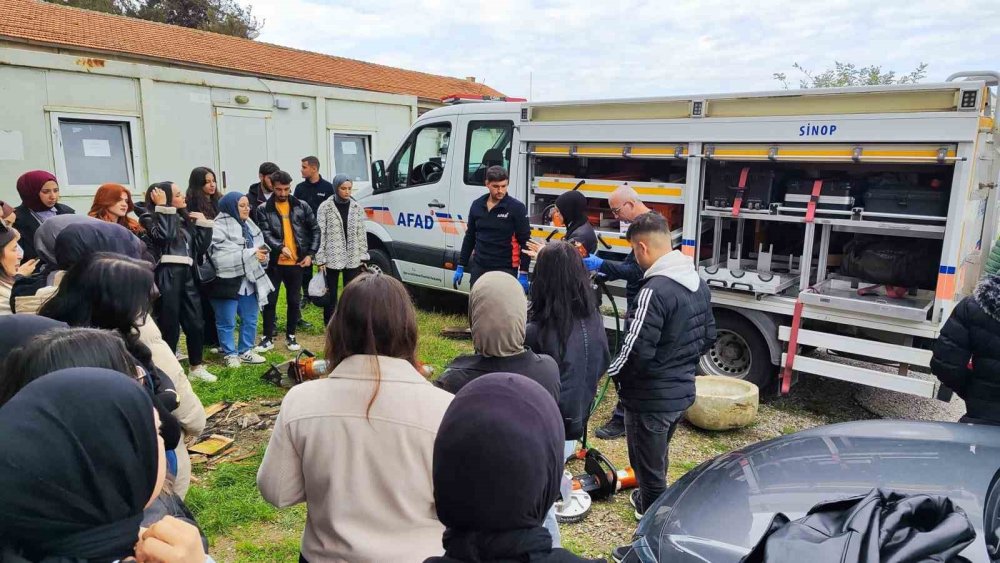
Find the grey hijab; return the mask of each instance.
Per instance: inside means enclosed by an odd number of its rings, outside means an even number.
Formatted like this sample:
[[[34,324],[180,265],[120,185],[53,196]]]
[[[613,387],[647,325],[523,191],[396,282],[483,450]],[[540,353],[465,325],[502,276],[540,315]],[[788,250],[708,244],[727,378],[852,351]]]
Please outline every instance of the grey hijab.
[[[489,272],[479,278],[470,295],[469,302],[469,314],[474,346],[477,353],[489,357],[505,357],[517,355],[524,351],[524,347],[527,313],[527,300],[523,290],[516,278],[505,272]]]
[[[350,198],[344,199],[339,196],[337,189],[343,183],[352,180],[349,176],[345,174],[337,174],[333,179],[331,183],[334,187],[334,191],[333,196],[336,202],[342,204],[348,202]]]
[[[89,222],[98,223],[103,223],[100,220],[86,215],[68,214],[53,217],[43,222],[36,231],[34,239],[34,246],[39,256],[48,264],[55,268],[57,261],[55,255],[55,245],[58,235],[69,225]]]

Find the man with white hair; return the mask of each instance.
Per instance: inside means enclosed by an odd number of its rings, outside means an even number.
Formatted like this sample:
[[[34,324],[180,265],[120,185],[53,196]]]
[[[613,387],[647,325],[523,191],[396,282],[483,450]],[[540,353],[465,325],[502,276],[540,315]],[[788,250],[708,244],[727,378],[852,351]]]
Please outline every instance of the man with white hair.
[[[635,308],[635,300],[645,272],[637,263],[632,252],[623,261],[619,262],[602,259],[593,254],[583,260],[589,271],[595,271],[607,281],[626,280],[626,320]],[[612,214],[624,223],[630,224],[642,215],[656,212],[651,210],[640,200],[637,192],[629,186],[620,186],[608,197]],[[595,431],[597,438],[608,440],[625,436],[624,409],[619,399],[609,421]]]

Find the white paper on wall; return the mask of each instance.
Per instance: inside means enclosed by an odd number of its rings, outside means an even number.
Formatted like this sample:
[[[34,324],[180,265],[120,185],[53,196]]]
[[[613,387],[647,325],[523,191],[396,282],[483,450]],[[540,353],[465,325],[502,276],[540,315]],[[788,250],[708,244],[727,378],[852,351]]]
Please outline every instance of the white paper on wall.
[[[0,160],[24,160],[23,137],[21,132],[17,130],[0,130]]]
[[[341,141],[341,150],[344,155],[357,155],[357,145],[352,141]]]
[[[111,150],[109,141],[105,139],[84,139],[82,140],[85,157],[100,158],[111,158]]]

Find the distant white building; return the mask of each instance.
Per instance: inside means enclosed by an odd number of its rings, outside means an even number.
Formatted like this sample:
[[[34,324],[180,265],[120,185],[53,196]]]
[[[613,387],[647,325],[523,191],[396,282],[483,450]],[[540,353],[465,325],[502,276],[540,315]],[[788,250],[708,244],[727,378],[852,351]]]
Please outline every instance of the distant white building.
[[[324,178],[346,172],[362,187],[369,182],[370,161],[393,150],[418,115],[441,104],[440,99],[451,94],[497,95],[501,93],[474,81],[415,72],[190,29],[66,7],[32,0],[3,0],[0,15],[0,199],[17,205],[15,179],[26,170],[45,169],[57,175],[65,202],[84,213],[99,183],[120,182],[138,195],[150,182],[172,180],[185,187],[190,169],[205,165],[216,171],[219,184],[226,190],[243,190],[256,181],[259,163],[271,160],[296,177],[301,157],[309,155],[320,157]]]

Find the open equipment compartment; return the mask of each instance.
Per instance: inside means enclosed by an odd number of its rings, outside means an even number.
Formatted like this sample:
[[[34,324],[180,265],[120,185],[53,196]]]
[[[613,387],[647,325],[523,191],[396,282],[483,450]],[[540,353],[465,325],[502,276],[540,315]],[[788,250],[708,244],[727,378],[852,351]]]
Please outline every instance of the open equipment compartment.
[[[684,199],[687,181],[687,145],[619,144],[590,144],[568,145],[534,143],[529,145],[529,216],[534,236],[546,239],[561,239],[566,229],[553,220],[552,214],[557,196],[572,190],[580,191],[588,200],[588,218],[598,234],[598,251],[627,255],[631,245],[624,239],[627,225],[615,217],[608,202],[611,193],[621,186],[633,187],[646,205],[665,216],[671,226],[675,248],[681,245]]]
[[[853,311],[907,321],[931,320],[935,286],[941,255],[954,172],[956,145],[875,145],[848,147],[818,144],[807,147],[739,145],[705,148],[701,217],[712,235],[700,244],[699,273],[715,289],[797,298],[808,304],[843,311]]]

